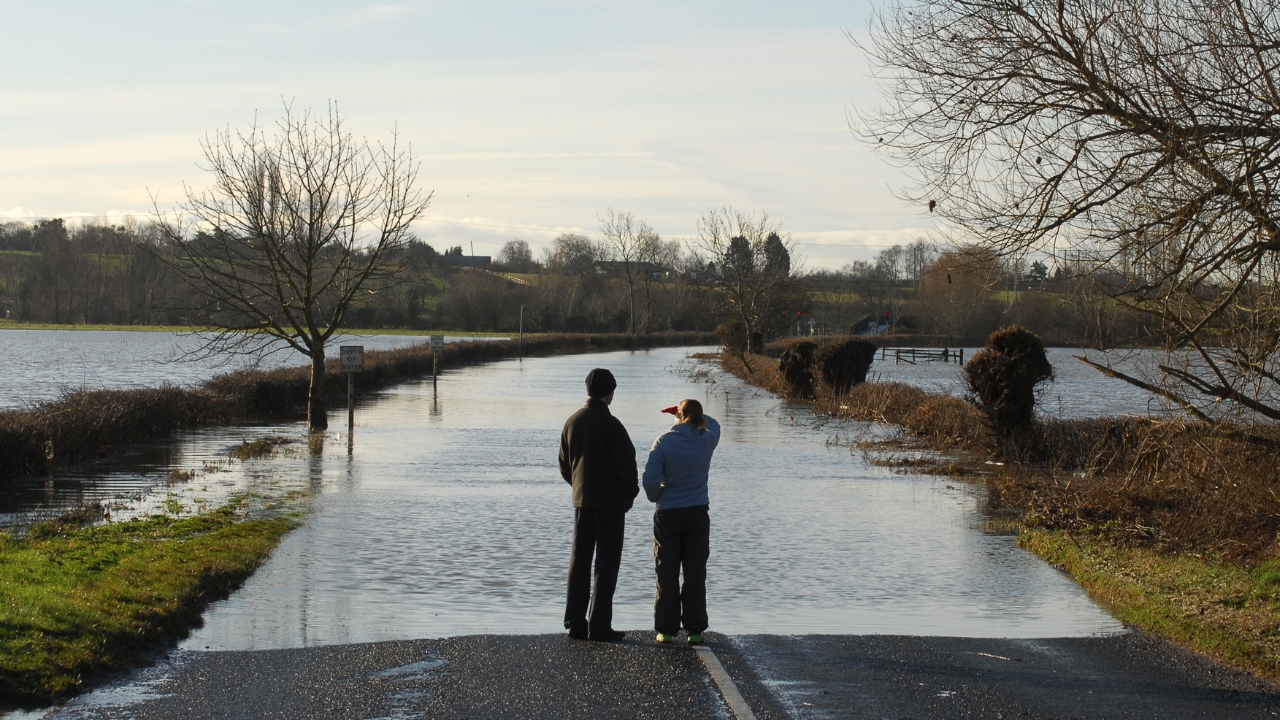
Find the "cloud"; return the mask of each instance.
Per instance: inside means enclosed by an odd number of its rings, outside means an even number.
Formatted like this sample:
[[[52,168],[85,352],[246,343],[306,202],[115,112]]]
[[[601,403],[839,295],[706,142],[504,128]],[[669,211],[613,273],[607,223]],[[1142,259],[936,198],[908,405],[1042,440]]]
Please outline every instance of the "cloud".
[[[215,130],[279,118],[282,97],[321,111],[335,97],[351,129],[373,141],[388,139],[394,126],[422,160],[420,187],[436,192],[430,212],[415,228],[432,245],[476,245],[477,254],[490,254],[515,237],[543,247],[563,231],[595,233],[599,215],[609,206],[647,218],[665,237],[691,236],[704,211],[727,203],[748,211],[765,209],[794,233],[811,265],[840,264],[913,239],[923,219],[889,193],[902,178],[852,138],[844,116],[851,103],[870,97],[864,62],[839,29],[860,19],[861,9],[760,7],[722,19],[718,10],[660,6],[651,13],[620,4],[554,11],[565,3],[517,3],[502,12],[461,3],[413,3],[406,0],[337,11],[331,6],[265,10],[263,22],[280,24],[289,42],[260,43],[240,54],[199,50],[217,36],[244,37],[242,26],[214,20],[182,38],[183,52],[88,62],[97,35],[90,35],[65,78],[24,69],[0,113],[0,198],[39,214],[60,208],[145,214],[150,208],[147,190],[160,192],[162,205],[180,198],[182,181],[199,186],[209,179],[200,168],[199,141]],[[137,47],[153,49],[151,37],[168,34],[149,32]],[[619,12],[635,22],[604,23]],[[812,12],[830,16],[813,24]]]

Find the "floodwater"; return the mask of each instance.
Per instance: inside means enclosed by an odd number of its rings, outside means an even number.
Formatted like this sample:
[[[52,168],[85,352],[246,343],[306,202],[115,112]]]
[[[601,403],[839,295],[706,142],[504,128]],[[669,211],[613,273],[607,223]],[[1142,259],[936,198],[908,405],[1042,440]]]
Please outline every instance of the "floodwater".
[[[359,406],[352,455],[337,441],[319,458],[281,459],[317,492],[306,524],[287,536],[267,563],[237,593],[207,610],[204,626],[182,644],[188,650],[266,649],[479,633],[560,633],[572,515],[569,488],[558,475],[556,456],[562,423],[584,400],[583,378],[593,366],[612,368],[620,383],[612,409],[630,431],[642,461],[652,440],[670,425],[659,409],[694,396],[722,423],[723,437],[711,470],[712,549],[708,583],[712,630],[728,633],[875,633],[1002,637],[1061,637],[1121,632],[1123,627],[1090,601],[1074,583],[1003,536],[983,533],[982,489],[931,476],[899,474],[867,464],[861,456],[828,441],[834,431],[849,432],[858,428],[813,427],[812,416],[719,373],[697,383],[679,371],[687,350],[667,349],[498,362],[445,374],[436,393],[429,379],[383,391]],[[630,515],[615,605],[615,627],[644,629],[652,625],[651,507],[641,495]]]
[[[0,529],[25,526],[89,504],[100,504],[116,521],[163,512],[189,514],[218,507],[234,494],[255,493],[267,501],[289,491],[310,491],[315,468],[307,450],[307,435],[304,423],[270,425],[219,426],[183,431],[174,439],[139,444],[122,454],[57,470],[47,477],[31,476],[7,480],[0,495]],[[270,459],[233,460],[229,452],[241,443],[266,438],[284,439]]]
[[[7,330],[0,334],[0,410],[57,398],[64,390],[151,387],[164,383],[192,386],[221,373],[247,366],[252,358],[224,358],[182,359],[200,345],[198,337],[187,333],[122,331]],[[1056,417],[1071,418],[1132,414],[1161,414],[1164,410],[1152,395],[1122,381],[1106,377],[1073,357],[1081,354],[1100,361],[1101,352],[1054,348],[1048,350],[1048,357],[1055,370],[1056,379],[1040,386],[1041,411]],[[942,362],[896,363],[891,352],[883,358],[878,353],[868,379],[904,382],[927,390],[961,396],[965,391],[959,364]],[[393,349],[427,341],[423,336],[339,336],[330,341],[335,355],[340,344],[361,344],[371,350]],[[305,364],[302,356],[289,348],[263,357],[257,365],[264,369]],[[446,336],[446,342],[487,339]],[[978,349],[966,347],[964,358],[969,358]],[[1155,356],[1151,351],[1133,353],[1135,357]],[[1131,358],[1121,366],[1133,365]]]
[[[1049,348],[1046,352],[1055,374],[1054,379],[1038,386],[1039,411],[1053,417],[1068,419],[1126,415],[1162,415],[1168,412],[1158,397],[1124,381],[1107,376],[1076,358],[1082,356],[1105,365],[1107,356],[1098,351],[1069,348]],[[912,363],[905,359],[896,362],[892,350],[876,354],[867,380],[886,382],[900,382],[933,392],[961,396],[966,395],[961,364],[923,361]],[[1154,350],[1111,353],[1111,360],[1117,367],[1139,376],[1150,371],[1145,366],[1160,353]],[[979,348],[962,349],[964,360],[970,359]]]
[[[182,359],[201,345],[199,337],[189,333],[133,331],[24,330],[0,331],[0,409],[17,407],[57,398],[64,390],[153,387],[161,384],[194,385],[222,373],[248,366],[252,359],[247,357]],[[367,335],[335,336],[331,341],[331,351],[335,357],[341,344],[361,344],[368,350],[387,350],[427,342],[424,336]],[[262,357],[256,366],[266,369],[307,364],[301,354],[288,348]],[[447,336],[446,342],[487,338],[466,338]]]

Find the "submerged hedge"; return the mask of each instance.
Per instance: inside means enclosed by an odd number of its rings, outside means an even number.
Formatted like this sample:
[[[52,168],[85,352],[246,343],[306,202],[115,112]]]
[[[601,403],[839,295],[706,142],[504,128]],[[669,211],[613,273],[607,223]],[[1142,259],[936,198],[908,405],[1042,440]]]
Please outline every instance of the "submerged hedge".
[[[239,371],[216,376],[198,388],[186,388],[170,385],[144,389],[75,391],[28,409],[0,412],[0,478],[45,473],[58,466],[111,453],[130,444],[162,438],[181,428],[263,418],[284,420],[304,416],[310,379],[308,366],[265,371]],[[673,332],[644,335],[614,334],[554,334],[524,340],[525,356],[542,356],[717,343],[713,333]],[[359,391],[374,390],[431,373],[433,356],[426,342],[406,348],[365,352],[365,369],[356,382]],[[440,366],[444,369],[516,357],[520,351],[515,340],[448,343],[440,353]],[[340,377],[338,358],[327,360],[326,401],[337,403],[345,400],[346,384]]]

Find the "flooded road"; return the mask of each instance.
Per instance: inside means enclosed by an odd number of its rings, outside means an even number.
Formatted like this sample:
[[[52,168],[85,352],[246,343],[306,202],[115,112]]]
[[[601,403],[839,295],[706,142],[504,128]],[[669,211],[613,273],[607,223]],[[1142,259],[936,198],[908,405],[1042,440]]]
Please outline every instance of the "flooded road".
[[[627,427],[643,459],[653,438],[670,426],[659,410],[685,397],[700,398],[724,428],[711,473],[712,548],[708,584],[712,629],[724,633],[824,633],[938,635],[981,637],[1062,637],[1122,632],[1122,626],[1093,604],[1073,582],[1016,546],[1012,537],[983,534],[980,489],[942,478],[895,474],[827,442],[834,429],[809,427],[807,409],[790,406],[718,373],[715,384],[693,382],[676,370],[687,350],[667,349],[499,362],[445,374],[434,394],[430,380],[397,386],[365,401],[358,410],[354,454],[346,456],[344,442],[334,442],[322,458],[305,459],[307,481],[318,489],[313,512],[239,592],[207,611],[204,625],[182,645],[189,650],[268,649],[483,633],[560,632],[572,514],[569,488],[558,475],[555,456],[563,420],[586,400],[583,379],[591,367],[609,367],[620,380],[612,410]],[[615,603],[615,627],[648,628],[652,623],[651,506],[641,497],[628,517],[627,539]]]

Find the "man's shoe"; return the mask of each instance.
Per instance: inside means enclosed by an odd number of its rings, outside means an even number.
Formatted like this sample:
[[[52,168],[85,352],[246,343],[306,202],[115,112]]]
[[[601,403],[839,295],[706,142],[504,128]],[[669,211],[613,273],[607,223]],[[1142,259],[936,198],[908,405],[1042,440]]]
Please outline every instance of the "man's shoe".
[[[616,642],[622,640],[625,636],[625,631],[611,630],[593,631],[589,633],[589,640],[601,642]]]
[[[692,634],[688,635],[687,640],[690,645],[699,645],[705,643],[704,636],[700,633],[696,634]]]
[[[658,632],[655,639],[657,643],[662,644],[669,644],[673,643],[675,639],[674,635],[665,634]]]
[[[589,636],[588,627],[584,624],[582,625],[572,625],[569,629],[568,634],[570,639],[577,640],[587,640]]]

